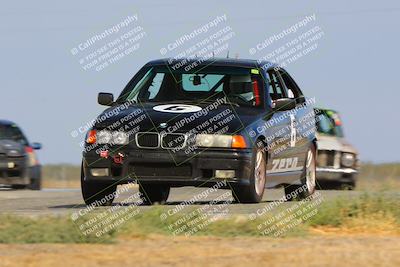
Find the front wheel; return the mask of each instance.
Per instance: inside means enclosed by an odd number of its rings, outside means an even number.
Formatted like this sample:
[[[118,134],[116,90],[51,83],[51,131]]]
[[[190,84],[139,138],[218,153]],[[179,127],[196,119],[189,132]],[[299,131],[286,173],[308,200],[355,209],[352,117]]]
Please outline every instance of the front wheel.
[[[42,187],[41,166],[37,165],[35,166],[34,166],[29,169],[30,183],[27,187],[28,189],[33,190],[41,190]]]
[[[149,184],[145,184],[141,183],[143,184],[139,184],[139,191],[141,194],[143,200],[143,204],[148,205],[152,205],[157,203],[160,204],[165,204],[169,196],[170,191],[170,187],[166,185]]]
[[[297,199],[300,200],[306,199],[314,194],[316,189],[316,150],[313,144],[308,151],[305,163],[304,171],[301,179],[302,183],[301,185],[290,185],[285,187],[285,195],[287,201],[292,201]]]
[[[253,151],[252,170],[252,174],[248,185],[239,185],[233,186],[232,190],[232,194],[235,200],[240,203],[261,203],[265,189],[266,179],[266,153],[264,144],[260,141],[258,141],[256,146]]]
[[[15,190],[18,190],[25,189],[28,187],[25,185],[15,184],[17,185],[11,185],[11,188]]]
[[[117,185],[113,184],[97,182],[93,181],[86,181],[85,178],[83,167],[81,169],[81,186],[82,194],[84,201],[86,205],[96,204],[96,206],[109,206],[113,203],[115,196]]]
[[[36,177],[38,178],[31,178],[30,180],[30,184],[28,186],[29,189],[34,190],[41,190],[41,177]]]

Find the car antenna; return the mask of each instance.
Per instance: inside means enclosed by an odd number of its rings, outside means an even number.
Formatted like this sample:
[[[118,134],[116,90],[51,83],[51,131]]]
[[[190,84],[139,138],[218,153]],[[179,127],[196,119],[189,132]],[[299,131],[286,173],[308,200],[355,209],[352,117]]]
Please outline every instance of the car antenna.
[[[227,58],[229,58],[229,49],[227,52]]]

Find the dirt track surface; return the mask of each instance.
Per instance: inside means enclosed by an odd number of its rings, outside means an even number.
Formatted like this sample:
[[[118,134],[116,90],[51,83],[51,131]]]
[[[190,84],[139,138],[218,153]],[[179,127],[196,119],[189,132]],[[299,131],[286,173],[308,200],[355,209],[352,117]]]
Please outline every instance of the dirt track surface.
[[[175,238],[169,237],[154,236],[144,239],[121,240],[117,244],[107,245],[78,245],[62,244],[50,245],[46,244],[24,245],[0,245],[0,266],[88,266],[202,266],[332,266],[400,266],[400,237],[352,236],[322,236],[298,239],[240,238],[193,237],[189,238],[179,237]]]
[[[40,216],[43,215],[63,215],[72,213],[84,207],[83,200],[81,194],[80,189],[46,189],[42,191],[16,190],[0,190],[0,213]],[[248,215],[263,207],[270,202],[282,198],[284,194],[282,190],[266,190],[264,197],[263,202],[259,204],[231,204],[228,212],[232,215]],[[207,189],[201,188],[186,187],[182,188],[176,188],[172,189],[167,205],[176,205],[197,195]],[[362,193],[355,191],[320,191],[324,199],[329,199],[339,197],[352,196],[356,196]],[[217,190],[201,201],[195,203],[191,206],[196,207],[208,203],[222,194],[227,190]],[[134,188],[120,196],[121,200],[134,193],[138,190]],[[283,206],[290,206],[291,202],[283,203]],[[118,203],[119,199],[117,198],[114,203]],[[144,209],[149,209],[152,207],[144,207]]]

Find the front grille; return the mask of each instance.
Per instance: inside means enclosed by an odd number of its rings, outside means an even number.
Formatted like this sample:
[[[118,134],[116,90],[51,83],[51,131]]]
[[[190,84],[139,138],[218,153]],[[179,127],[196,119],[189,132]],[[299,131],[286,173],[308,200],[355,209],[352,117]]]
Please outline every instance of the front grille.
[[[131,170],[134,174],[140,178],[141,176],[150,177],[192,177],[192,170],[190,165],[184,165],[176,166],[175,164],[167,163],[156,163],[158,164],[150,163],[138,163],[131,165]]]
[[[21,171],[17,169],[17,170],[0,171],[0,176],[1,178],[16,177],[22,177],[22,173]]]
[[[136,145],[141,148],[159,148],[160,146],[165,149],[181,149],[186,146],[187,138],[186,134],[176,133],[170,133],[162,134],[150,132],[141,132],[136,134]]]
[[[141,132],[136,134],[136,143],[138,147],[143,148],[158,148],[159,146],[159,134],[157,133],[143,133]]]
[[[338,166],[340,163],[340,152],[335,151],[323,150],[319,150],[318,153],[318,157],[317,162],[319,167],[340,167]]]
[[[186,136],[183,134],[165,134],[161,136],[162,148],[169,149],[180,149],[184,147],[186,142]]]

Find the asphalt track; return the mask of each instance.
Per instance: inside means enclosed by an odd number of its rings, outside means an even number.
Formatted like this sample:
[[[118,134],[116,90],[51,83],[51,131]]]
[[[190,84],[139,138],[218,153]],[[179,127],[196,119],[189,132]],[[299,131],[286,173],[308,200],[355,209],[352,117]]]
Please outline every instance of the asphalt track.
[[[55,215],[66,215],[71,214],[85,208],[82,198],[81,193],[79,189],[45,189],[41,191],[18,190],[0,189],[0,214],[11,214],[32,216]],[[248,215],[253,214],[262,209],[274,201],[282,199],[284,194],[282,189],[275,189],[271,190],[266,190],[263,201],[258,204],[245,204],[235,203],[229,204],[227,210],[226,215]],[[207,188],[184,187],[171,189],[171,193],[166,205],[171,208],[185,201],[191,200],[195,196],[201,195]],[[216,190],[200,200],[198,200],[188,206],[195,208],[201,207],[207,204],[223,195],[228,196],[223,199],[223,201],[231,199],[230,191],[226,190]],[[316,192],[325,200],[337,198],[341,198],[354,197],[359,195],[363,192],[353,191],[326,191],[320,190]],[[137,192],[137,188],[130,188],[129,191],[123,193],[115,200],[113,205],[118,205],[122,200],[126,199]],[[280,204],[283,208],[288,207],[294,202],[285,202]],[[151,206],[145,206],[144,209],[151,209]]]

